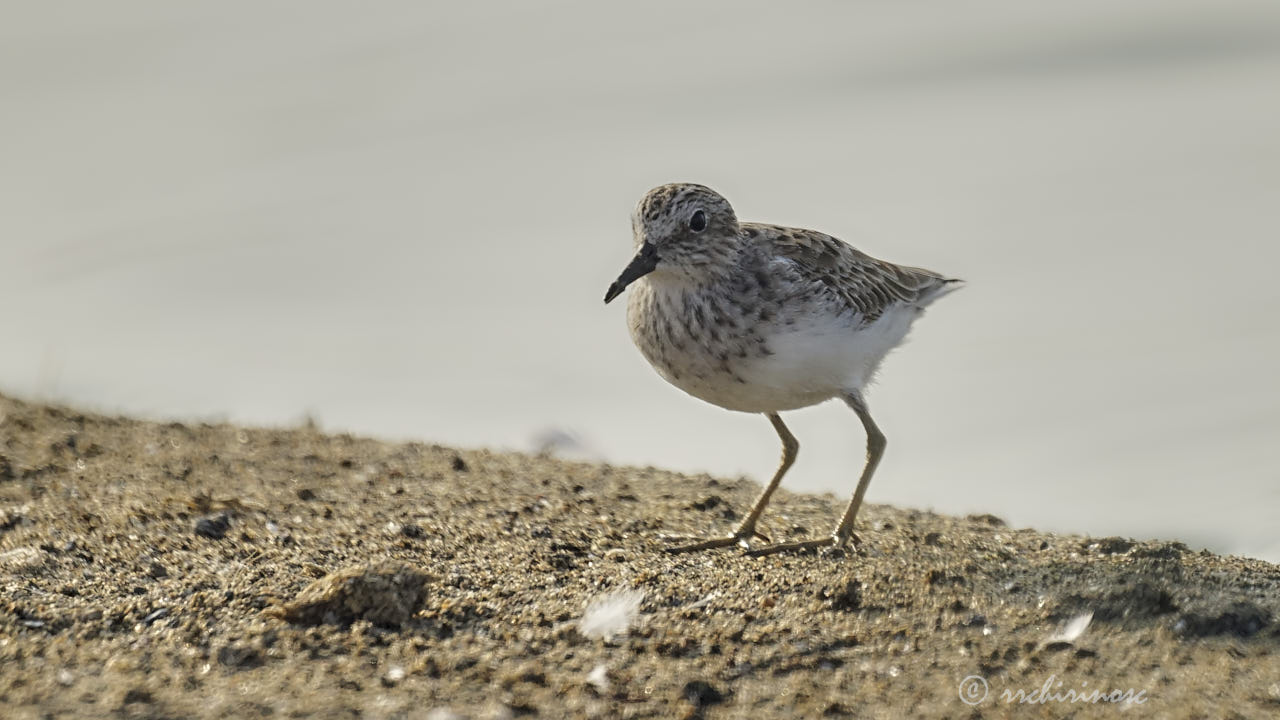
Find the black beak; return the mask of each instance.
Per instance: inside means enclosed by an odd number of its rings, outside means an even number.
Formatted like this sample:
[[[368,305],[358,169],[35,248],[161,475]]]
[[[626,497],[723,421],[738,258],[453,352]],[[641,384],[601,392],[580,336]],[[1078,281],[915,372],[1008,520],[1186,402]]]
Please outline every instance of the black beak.
[[[604,298],[606,304],[622,293],[631,283],[654,270],[659,259],[655,247],[650,243],[646,242],[641,245],[639,250],[619,276],[609,287]]]

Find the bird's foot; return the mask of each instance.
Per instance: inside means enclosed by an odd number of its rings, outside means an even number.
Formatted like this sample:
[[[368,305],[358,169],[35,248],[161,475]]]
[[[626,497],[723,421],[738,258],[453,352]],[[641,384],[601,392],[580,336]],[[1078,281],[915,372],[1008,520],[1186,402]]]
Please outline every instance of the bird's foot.
[[[673,554],[687,553],[733,546],[748,547],[749,540],[753,538],[760,538],[766,543],[771,541],[769,537],[752,528],[740,528],[729,536],[710,539],[690,544],[665,548],[667,552]]]
[[[843,537],[836,535],[816,539],[779,543],[758,548],[746,550],[746,555],[758,557],[788,552],[798,552],[814,550],[822,550],[824,555],[842,556],[846,553],[856,552],[857,546],[861,541],[855,534]]]

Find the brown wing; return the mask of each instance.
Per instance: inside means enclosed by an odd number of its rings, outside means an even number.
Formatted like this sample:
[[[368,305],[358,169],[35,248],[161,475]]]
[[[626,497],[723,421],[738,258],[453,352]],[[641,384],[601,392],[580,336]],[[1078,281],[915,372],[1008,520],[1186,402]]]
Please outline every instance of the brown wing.
[[[815,231],[749,223],[743,223],[744,232],[770,244],[772,254],[790,260],[801,275],[818,283],[862,316],[864,324],[872,322],[891,306],[900,304],[923,308],[959,281],[925,269],[898,265],[873,258],[837,238]]]

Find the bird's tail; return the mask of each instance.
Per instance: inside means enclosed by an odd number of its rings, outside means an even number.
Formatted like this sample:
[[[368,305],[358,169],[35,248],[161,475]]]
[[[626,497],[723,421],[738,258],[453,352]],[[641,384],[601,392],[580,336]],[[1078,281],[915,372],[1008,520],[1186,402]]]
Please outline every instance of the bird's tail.
[[[942,297],[963,287],[965,283],[964,280],[956,278],[941,278],[940,281],[929,288],[922,294],[921,303],[922,307],[929,304]]]
[[[964,285],[964,280],[946,277],[938,273],[921,268],[911,267],[904,267],[903,269],[915,282],[916,297],[914,305],[922,310],[938,299],[958,289]]]

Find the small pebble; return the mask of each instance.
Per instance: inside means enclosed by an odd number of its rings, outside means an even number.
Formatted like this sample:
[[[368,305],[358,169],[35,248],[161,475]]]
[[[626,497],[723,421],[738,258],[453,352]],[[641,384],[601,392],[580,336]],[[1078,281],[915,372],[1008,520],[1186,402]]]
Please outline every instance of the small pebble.
[[[145,616],[142,621],[145,625],[150,625],[155,622],[168,616],[170,612],[168,608],[160,608]]]
[[[212,539],[221,539],[225,537],[226,533],[230,526],[230,520],[227,513],[220,513],[215,515],[211,515],[199,518],[196,522],[194,528],[195,533],[200,536]]]
[[[406,671],[402,666],[394,665],[388,669],[382,678],[382,684],[386,687],[390,687],[394,686],[404,679],[406,675]]]
[[[682,691],[683,697],[696,707],[703,707],[724,702],[725,698],[724,694],[708,682],[696,679],[685,684]]]

